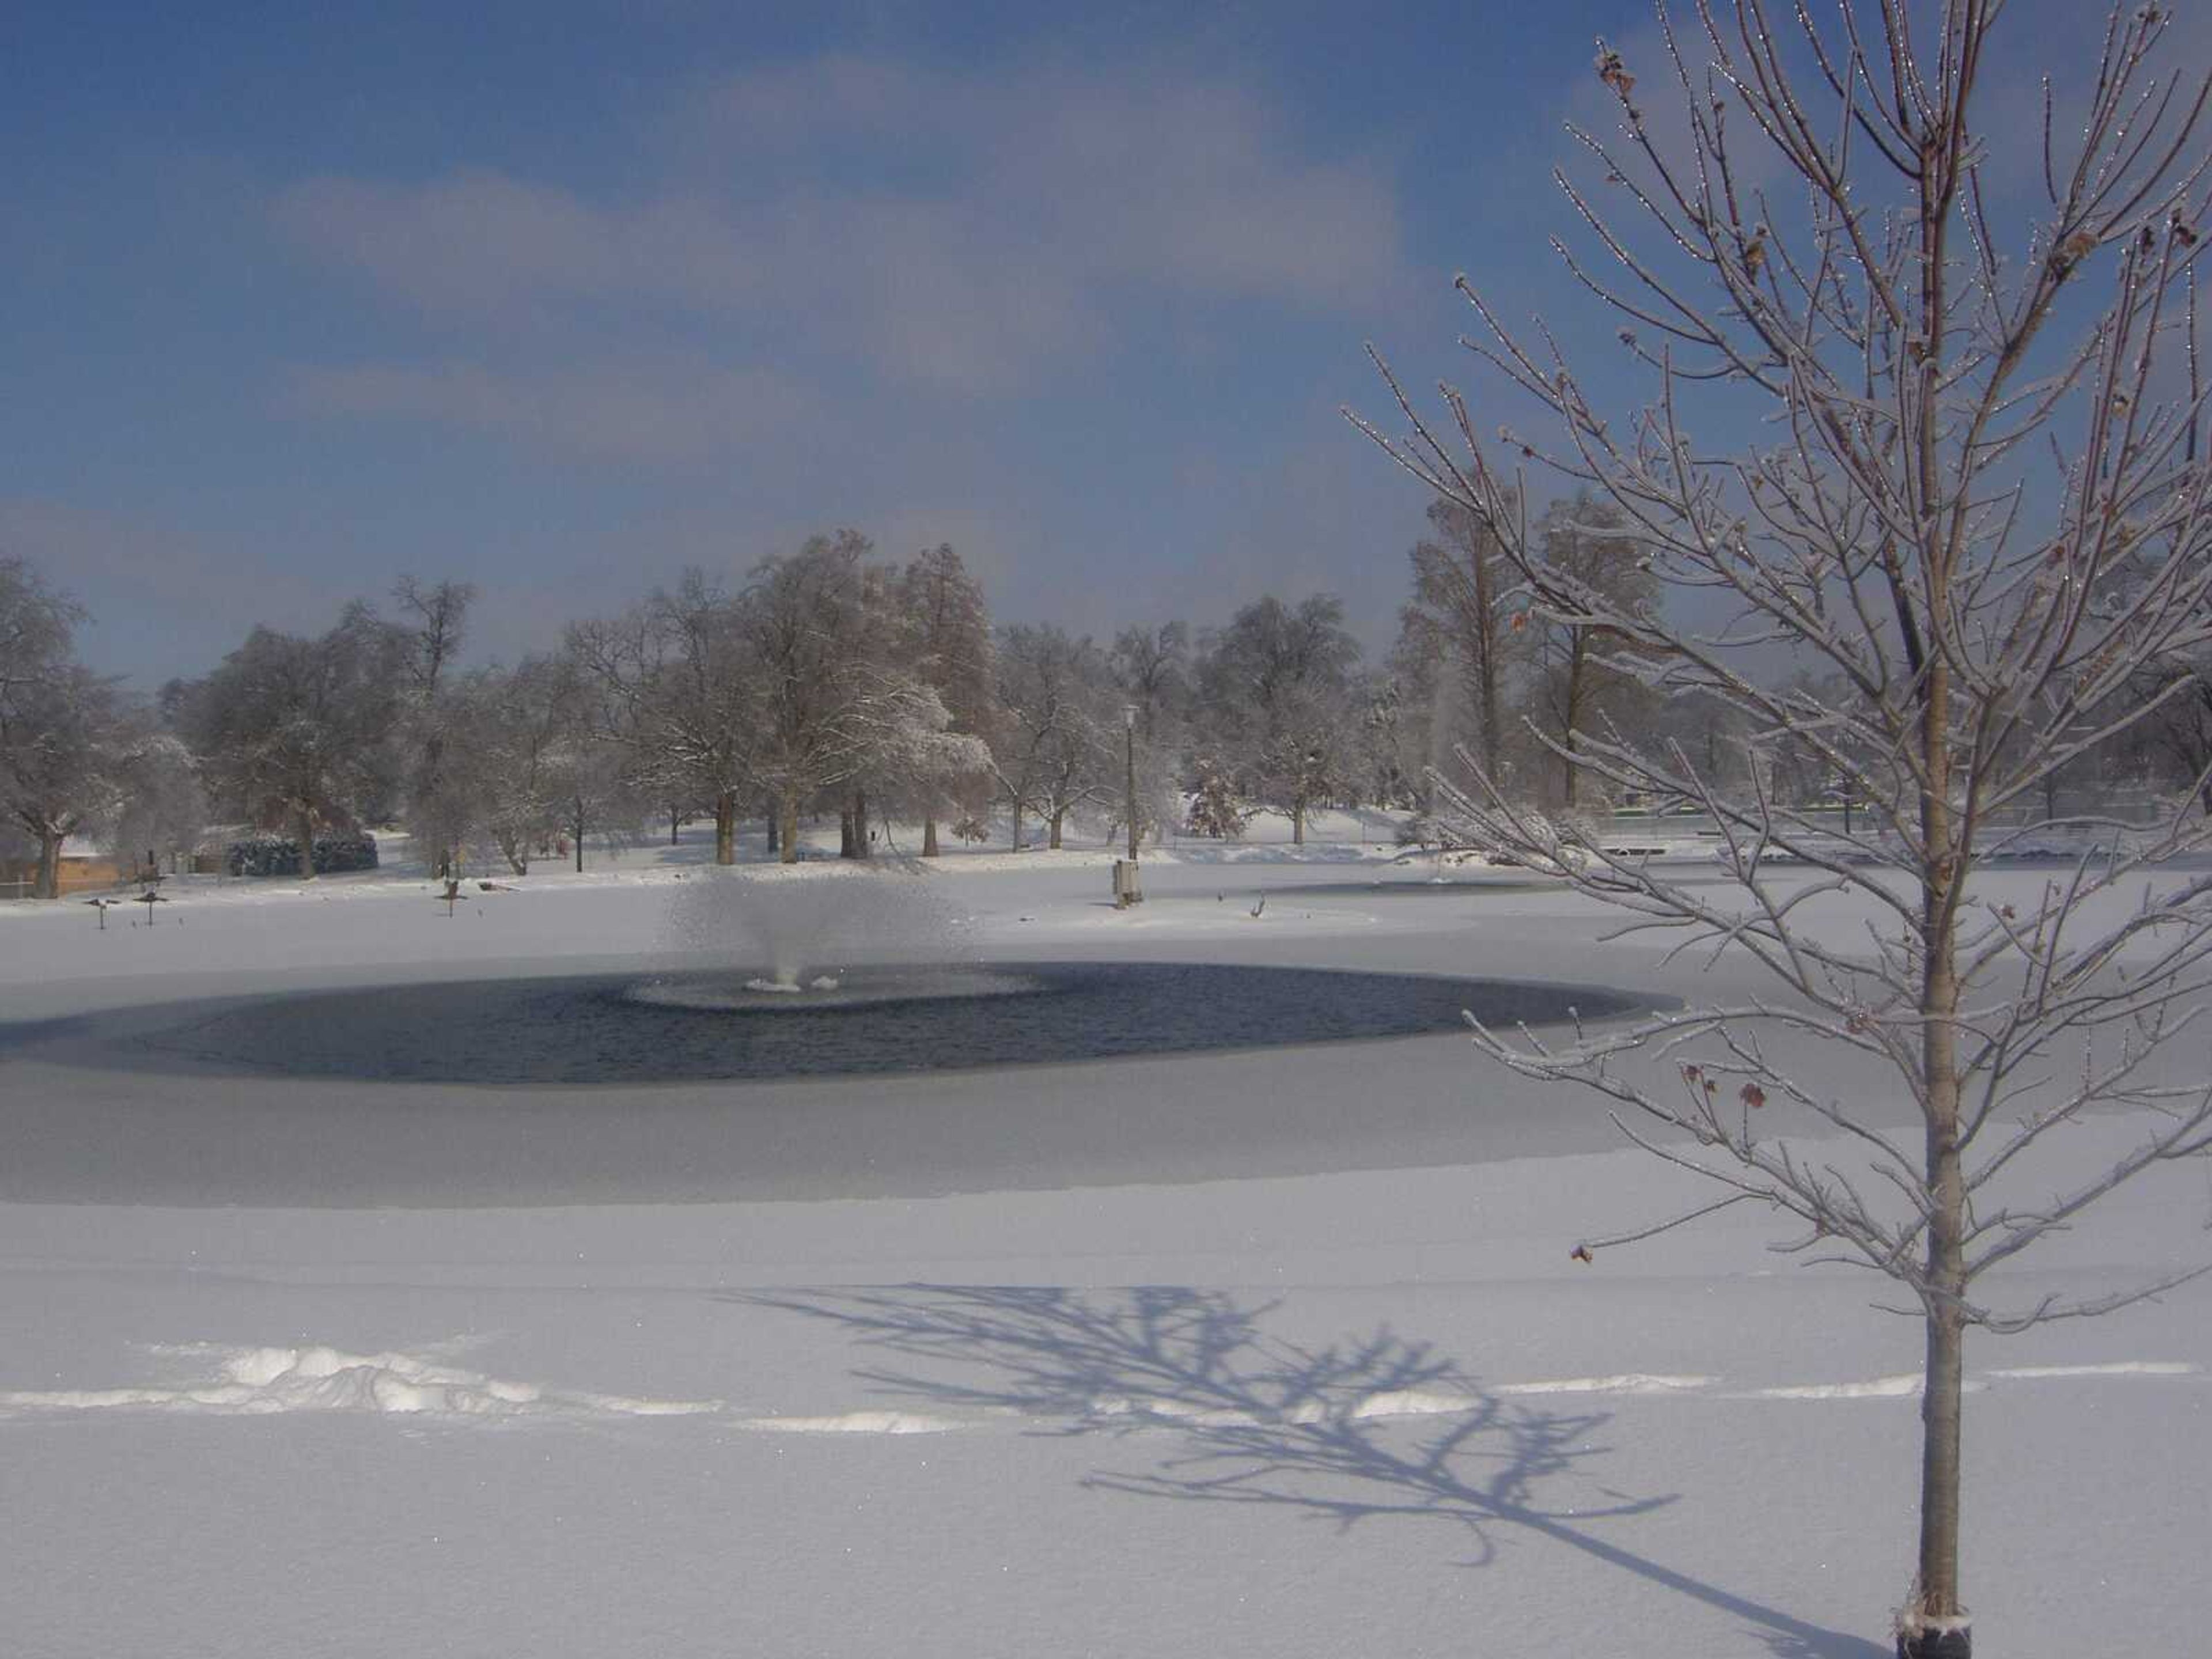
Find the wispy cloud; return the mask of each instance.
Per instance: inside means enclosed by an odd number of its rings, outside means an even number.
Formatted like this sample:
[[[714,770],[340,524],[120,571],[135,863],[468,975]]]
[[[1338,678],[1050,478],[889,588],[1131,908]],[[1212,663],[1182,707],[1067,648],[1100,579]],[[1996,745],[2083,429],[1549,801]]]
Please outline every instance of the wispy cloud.
[[[766,436],[817,428],[824,407],[818,393],[773,373],[640,362],[566,368],[504,369],[462,361],[427,364],[376,363],[340,368],[306,367],[296,371],[286,395],[291,407],[315,414],[415,418],[505,435],[590,457],[649,463],[705,460]]]
[[[302,404],[333,412],[417,415],[627,458],[687,459],[702,453],[685,431],[753,386],[836,374],[896,393],[1019,397],[1071,367],[1138,339],[1164,310],[1219,305],[1311,314],[1392,299],[1408,286],[1392,182],[1363,163],[1303,155],[1285,118],[1249,89],[1198,80],[1038,73],[982,78],[862,58],[830,57],[730,78],[685,94],[658,137],[638,145],[653,181],[625,194],[593,196],[567,183],[473,167],[416,182],[319,176],[282,191],[276,222],[296,245],[417,313],[434,332],[537,353],[532,367],[495,374],[471,357],[399,368],[310,370],[293,390]],[[599,378],[627,408],[582,425],[560,384],[580,342],[640,333],[641,320],[720,368],[620,395],[621,374]]]

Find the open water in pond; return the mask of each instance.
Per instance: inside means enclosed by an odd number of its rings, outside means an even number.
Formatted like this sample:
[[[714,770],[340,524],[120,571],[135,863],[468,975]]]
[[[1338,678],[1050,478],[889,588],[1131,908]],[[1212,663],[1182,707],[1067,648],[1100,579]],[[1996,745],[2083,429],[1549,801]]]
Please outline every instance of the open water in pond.
[[[394,1081],[510,1085],[746,1079],[967,1068],[1410,1036],[1464,1029],[1463,1010],[1495,1026],[1603,1018],[1648,1006],[1648,1000],[1597,988],[1283,968],[1180,963],[1028,963],[984,967],[855,969],[796,993],[726,972],[428,983],[270,998],[206,1008],[116,1047],[105,1058],[125,1065]]]

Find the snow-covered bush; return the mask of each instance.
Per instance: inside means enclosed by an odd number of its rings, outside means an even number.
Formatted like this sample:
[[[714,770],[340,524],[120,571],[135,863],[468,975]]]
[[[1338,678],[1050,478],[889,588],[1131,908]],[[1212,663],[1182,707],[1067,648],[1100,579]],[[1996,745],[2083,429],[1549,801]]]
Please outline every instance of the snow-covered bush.
[[[296,876],[301,875],[299,846],[296,839],[262,837],[230,843],[226,854],[227,872],[234,877]],[[375,869],[380,860],[374,836],[364,832],[357,835],[318,837],[313,843],[313,871],[319,874]]]

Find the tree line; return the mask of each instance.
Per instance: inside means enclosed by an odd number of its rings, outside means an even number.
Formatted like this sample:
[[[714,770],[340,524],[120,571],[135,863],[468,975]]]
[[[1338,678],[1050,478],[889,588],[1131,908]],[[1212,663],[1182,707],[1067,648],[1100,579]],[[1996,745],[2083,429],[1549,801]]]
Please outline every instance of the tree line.
[[[1255,813],[1279,814],[1301,843],[1316,809],[1382,805],[1426,817],[1435,787],[1479,772],[1555,816],[1600,808],[1578,746],[1632,737],[1692,745],[1710,776],[1751,775],[1784,799],[1814,804],[1838,786],[1814,745],[1747,721],[1724,701],[1665,694],[1620,629],[1534,598],[1565,583],[1626,614],[1656,604],[1659,586],[1621,510],[1586,493],[1550,503],[1528,527],[1538,580],[1503,556],[1496,528],[1443,495],[1430,509],[1431,533],[1412,548],[1397,638],[1381,661],[1368,662],[1336,596],[1262,597],[1212,628],[1177,620],[1122,629],[1107,643],[1052,623],[994,623],[981,586],[950,544],[885,561],[854,531],[821,535],[729,580],[696,568],[621,614],[571,623],[558,647],[507,665],[464,664],[473,587],[402,579],[384,609],[357,600],[320,636],[257,627],[210,672],[141,698],[76,659],[80,606],[23,558],[0,556],[0,860],[35,860],[34,891],[54,895],[63,844],[84,835],[132,861],[188,856],[215,823],[271,830],[302,847],[360,825],[404,823],[439,872],[493,860],[521,874],[537,860],[634,839],[651,818],[713,817],[718,863],[734,862],[739,821],[763,820],[769,851],[795,860],[801,821],[836,813],[844,856],[866,858],[898,824],[921,824],[921,856],[937,857],[945,837],[1060,846],[1070,824],[1126,834],[1133,772],[1139,835],[1239,836]],[[2196,778],[2212,757],[2212,675],[2083,766],[2160,787]]]

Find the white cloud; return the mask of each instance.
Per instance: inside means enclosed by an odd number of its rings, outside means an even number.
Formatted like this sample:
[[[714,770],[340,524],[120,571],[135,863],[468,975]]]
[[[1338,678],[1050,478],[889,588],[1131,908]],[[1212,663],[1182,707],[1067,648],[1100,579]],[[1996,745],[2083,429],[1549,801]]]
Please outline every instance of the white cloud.
[[[416,187],[332,178],[313,179],[282,191],[274,206],[279,227],[312,252],[337,264],[356,270],[383,290],[437,311],[481,311],[542,301],[672,299],[699,306],[734,306],[757,287],[761,266],[708,204],[678,196],[662,197],[635,210],[597,206],[563,187],[528,183],[494,171],[470,167]]]
[[[1391,182],[1360,163],[1303,156],[1277,112],[1247,90],[1211,82],[1035,75],[983,79],[841,56],[725,81],[687,100],[665,175],[634,197],[597,201],[561,183],[471,167],[416,185],[325,177],[286,190],[275,204],[278,225],[301,246],[446,328],[533,335],[565,357],[612,316],[629,328],[643,315],[742,376],[798,358],[830,361],[896,387],[966,396],[1027,392],[1140,329],[1164,307],[1214,304],[1324,311],[1395,300],[1408,289]],[[463,366],[410,373],[330,371],[310,383],[318,406],[416,412],[573,441],[562,420]],[[657,422],[635,409],[628,424],[649,441]]]
[[[342,368],[306,367],[296,371],[286,396],[290,407],[311,413],[422,419],[538,441],[573,454],[648,463],[682,463],[711,459],[763,437],[817,426],[823,408],[817,394],[773,374],[661,363],[502,369],[470,362],[450,362],[425,364],[375,363]]]

